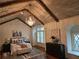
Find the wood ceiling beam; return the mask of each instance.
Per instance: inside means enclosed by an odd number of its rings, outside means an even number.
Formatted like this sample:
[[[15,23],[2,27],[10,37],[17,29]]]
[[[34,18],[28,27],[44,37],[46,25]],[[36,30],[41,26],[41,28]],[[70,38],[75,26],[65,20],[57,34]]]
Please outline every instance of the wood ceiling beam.
[[[17,18],[12,19],[1,23],[0,24],[1,25],[2,25],[11,21],[15,20]]]
[[[16,11],[9,13],[8,13],[4,15],[0,16],[0,18],[6,17],[6,16],[10,15],[23,11],[23,9],[21,10]]]
[[[43,25],[45,24],[39,19],[31,12],[29,10],[25,9],[26,11],[30,13],[30,14],[34,16],[34,18],[35,18]]]
[[[1,25],[5,24],[6,23],[10,22],[17,19],[26,25],[31,28],[32,27],[28,25],[28,24],[18,17],[12,19],[11,20],[5,21],[1,23],[0,24]]]
[[[8,5],[20,3],[25,2],[32,1],[34,0],[12,0],[12,1],[0,2],[0,7],[8,6]]]
[[[51,17],[52,15],[52,19],[53,17],[55,21],[58,22],[59,22],[59,20],[54,13],[50,11],[50,10],[45,4],[42,0],[35,0],[47,11],[50,15]]]
[[[29,25],[24,21],[20,18],[17,18],[26,25],[30,27],[31,28],[33,27]]]
[[[26,11],[28,12],[33,16],[43,25],[45,24],[40,20],[32,13],[28,10],[27,9],[23,9],[21,10],[10,13],[0,16],[0,18],[1,18],[14,14],[19,12]],[[29,26],[30,27],[32,26],[30,26],[18,17],[20,20],[21,21],[25,24]],[[11,20],[4,22],[5,23],[10,21]]]

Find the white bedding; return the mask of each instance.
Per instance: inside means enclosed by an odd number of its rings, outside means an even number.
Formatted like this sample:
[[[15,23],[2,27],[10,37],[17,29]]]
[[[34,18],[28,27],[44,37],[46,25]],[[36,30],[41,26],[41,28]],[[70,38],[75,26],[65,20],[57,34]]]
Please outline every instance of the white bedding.
[[[24,48],[21,47],[21,45],[15,44],[11,44],[11,55],[15,54],[19,54],[29,52],[32,50],[32,47],[30,43],[28,43],[24,44],[28,46]]]
[[[16,44],[11,44],[11,55],[15,53],[16,52],[18,51],[16,50],[22,50],[21,46]]]

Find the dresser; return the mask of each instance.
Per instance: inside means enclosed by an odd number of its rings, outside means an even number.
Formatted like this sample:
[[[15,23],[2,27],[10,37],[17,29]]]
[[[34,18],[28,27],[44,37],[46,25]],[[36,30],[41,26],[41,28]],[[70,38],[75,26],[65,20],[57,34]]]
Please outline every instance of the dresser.
[[[65,46],[62,44],[56,44],[50,43],[46,43],[46,53],[50,55],[58,58],[59,59],[65,59]]]

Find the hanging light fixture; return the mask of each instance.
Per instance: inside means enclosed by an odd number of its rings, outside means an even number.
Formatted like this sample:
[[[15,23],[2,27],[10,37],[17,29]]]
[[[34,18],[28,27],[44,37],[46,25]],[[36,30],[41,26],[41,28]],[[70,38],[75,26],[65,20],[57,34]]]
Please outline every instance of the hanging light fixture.
[[[33,16],[29,16],[28,18],[27,16],[25,20],[26,22],[29,26],[33,26],[35,23],[34,19],[33,21]],[[25,13],[21,12],[19,13],[22,15]]]
[[[28,25],[33,26],[35,24],[35,20],[34,22],[33,17],[29,16],[29,18],[26,18],[26,22]]]

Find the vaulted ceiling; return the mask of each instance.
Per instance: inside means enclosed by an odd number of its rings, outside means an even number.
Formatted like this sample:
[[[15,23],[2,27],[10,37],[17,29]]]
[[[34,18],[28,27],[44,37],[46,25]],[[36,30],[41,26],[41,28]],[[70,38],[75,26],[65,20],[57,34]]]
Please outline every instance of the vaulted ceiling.
[[[11,20],[9,19],[2,19],[4,18],[12,16],[11,17],[11,18],[16,16],[17,14],[17,16],[20,15],[21,17],[20,13],[18,12],[26,11],[26,14],[30,15],[29,14],[33,16],[35,20],[36,19],[35,21],[37,21],[37,23],[40,23],[44,25],[45,24],[51,22],[55,22],[53,21],[58,22],[59,22],[59,21],[64,19],[70,17],[74,16],[79,15],[79,7],[78,3],[79,5],[79,0],[0,0],[0,23],[4,22],[8,20]],[[21,16],[23,17],[24,17],[25,20],[25,16]],[[26,17],[28,17],[27,15]]]

